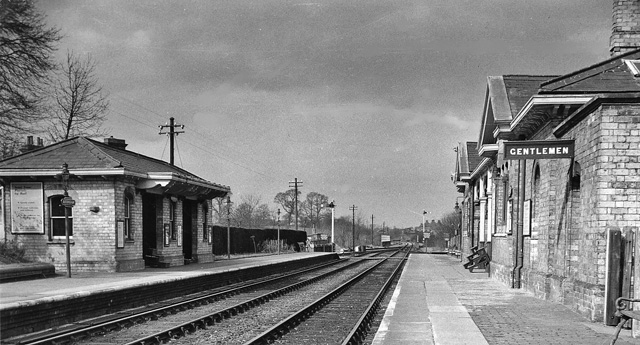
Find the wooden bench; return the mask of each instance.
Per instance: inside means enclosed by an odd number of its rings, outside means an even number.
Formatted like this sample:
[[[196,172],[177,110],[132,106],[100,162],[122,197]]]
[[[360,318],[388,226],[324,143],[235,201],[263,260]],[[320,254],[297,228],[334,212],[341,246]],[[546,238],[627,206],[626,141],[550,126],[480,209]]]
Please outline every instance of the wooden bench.
[[[616,311],[614,315],[620,318],[620,321],[617,326],[612,340],[610,345],[614,345],[618,338],[620,332],[622,328],[627,321],[631,319],[640,320],[640,310],[633,310],[632,307],[633,303],[638,303],[640,306],[640,299],[634,299],[623,297],[621,297],[616,300]]]
[[[489,256],[484,247],[479,249],[477,245],[470,249],[472,250],[472,254],[467,256],[468,262],[463,265],[465,269],[468,269],[471,273],[476,268],[486,269],[488,265],[491,260]]]

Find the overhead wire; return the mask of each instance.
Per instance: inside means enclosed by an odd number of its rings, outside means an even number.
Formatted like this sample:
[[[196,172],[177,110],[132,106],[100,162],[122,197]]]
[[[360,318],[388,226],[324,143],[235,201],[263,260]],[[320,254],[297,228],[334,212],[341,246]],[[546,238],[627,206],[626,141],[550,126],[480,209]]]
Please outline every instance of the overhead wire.
[[[256,170],[246,165],[240,163],[213,151],[201,146],[187,140],[186,141],[188,144],[220,159],[268,179],[272,180],[276,179],[274,176],[263,173]],[[111,109],[111,111],[119,115],[132,120],[139,123],[151,128],[156,128],[157,126],[148,124],[132,117],[124,114],[118,111]],[[118,97],[151,113],[161,118],[163,116],[154,111],[125,98],[119,95]],[[208,140],[216,142],[217,141],[211,139],[207,136],[195,130],[190,129],[190,133],[191,132],[195,133]],[[242,156],[246,154],[235,151]],[[164,158],[164,148],[162,156]],[[166,141],[165,143],[165,150],[166,148]],[[259,165],[262,163],[255,163]]]

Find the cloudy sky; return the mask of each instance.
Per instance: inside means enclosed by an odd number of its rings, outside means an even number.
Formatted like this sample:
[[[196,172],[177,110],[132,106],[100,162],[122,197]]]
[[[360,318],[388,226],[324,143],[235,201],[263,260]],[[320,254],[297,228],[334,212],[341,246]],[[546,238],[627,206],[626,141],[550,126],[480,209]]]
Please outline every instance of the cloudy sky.
[[[186,128],[177,138],[176,164],[212,182],[231,186],[235,200],[252,194],[275,209],[274,195],[286,190],[295,177],[302,182],[302,196],[314,190],[336,200],[336,216],[350,216],[349,206],[356,205],[361,217],[396,227],[419,226],[425,209],[430,220],[452,211],[457,194],[449,176],[454,168],[456,143],[478,139],[487,76],[509,74],[565,74],[607,59],[612,2],[600,0],[543,0],[529,1],[495,0],[376,0],[305,1],[285,0],[102,1],[48,0],[37,3],[50,25],[60,28],[65,37],[58,50],[61,62],[67,50],[90,55],[99,63],[95,74],[109,95],[111,105],[106,126],[114,137],[126,139],[129,149],[156,158],[169,160],[168,138],[157,129],[172,117]]]

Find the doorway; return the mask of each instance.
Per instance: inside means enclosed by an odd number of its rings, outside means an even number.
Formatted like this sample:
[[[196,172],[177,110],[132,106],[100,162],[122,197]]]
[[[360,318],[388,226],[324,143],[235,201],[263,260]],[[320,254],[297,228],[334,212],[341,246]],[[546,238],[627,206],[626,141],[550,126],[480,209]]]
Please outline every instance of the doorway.
[[[183,224],[182,245],[185,262],[189,262],[186,260],[193,260],[193,235],[194,231],[193,226],[198,222],[194,222],[193,217],[198,213],[194,211],[197,204],[189,200],[184,200],[183,207]]]
[[[157,262],[157,246],[156,213],[157,215],[156,207],[156,195],[145,193],[142,196],[142,214],[143,236],[143,255],[146,266],[154,266]]]

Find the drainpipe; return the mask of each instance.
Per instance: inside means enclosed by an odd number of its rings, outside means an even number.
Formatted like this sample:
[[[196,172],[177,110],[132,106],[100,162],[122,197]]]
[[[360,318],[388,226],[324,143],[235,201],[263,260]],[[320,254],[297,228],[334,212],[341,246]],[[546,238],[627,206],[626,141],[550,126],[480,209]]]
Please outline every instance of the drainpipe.
[[[519,171],[518,204],[518,210],[516,231],[515,260],[515,266],[513,272],[513,288],[521,288],[521,271],[523,266],[524,252],[523,248],[524,242],[523,230],[524,212],[524,204],[526,180],[526,160],[518,160]]]
[[[470,224],[469,222],[470,240],[469,251],[473,246],[474,248],[475,228],[475,184],[472,190],[470,200],[469,218]],[[471,251],[468,253],[471,254]]]

